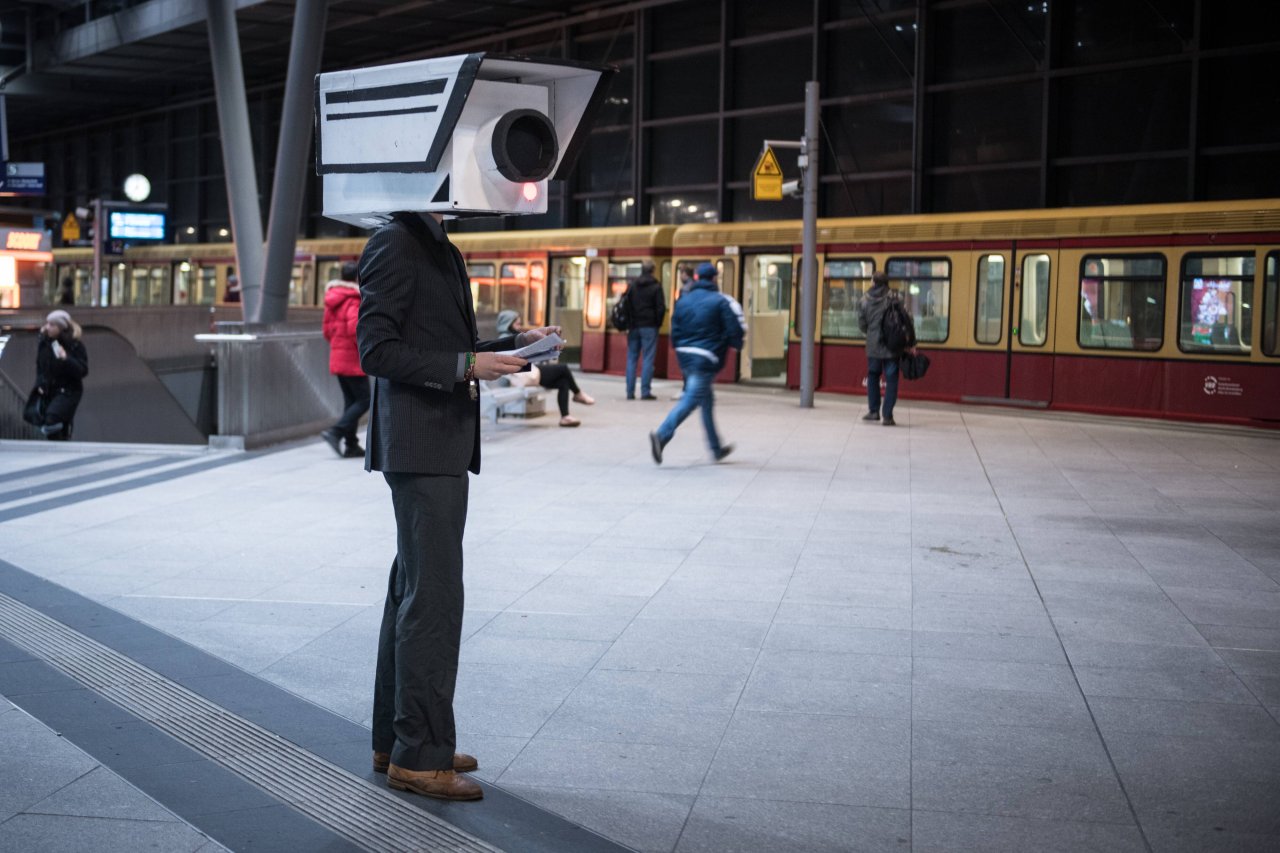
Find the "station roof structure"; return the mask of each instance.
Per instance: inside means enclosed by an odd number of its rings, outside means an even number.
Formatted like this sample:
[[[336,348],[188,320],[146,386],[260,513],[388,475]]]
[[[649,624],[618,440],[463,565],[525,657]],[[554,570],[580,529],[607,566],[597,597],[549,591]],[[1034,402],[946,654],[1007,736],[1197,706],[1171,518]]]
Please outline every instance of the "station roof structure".
[[[10,139],[71,130],[95,122],[212,96],[213,84],[205,0],[0,0],[0,92],[7,95]],[[381,0],[328,0],[323,70],[357,67],[488,47],[498,40],[538,42],[538,35],[605,15],[662,5],[669,0]],[[285,79],[296,3],[292,0],[235,0],[246,89],[277,85]]]

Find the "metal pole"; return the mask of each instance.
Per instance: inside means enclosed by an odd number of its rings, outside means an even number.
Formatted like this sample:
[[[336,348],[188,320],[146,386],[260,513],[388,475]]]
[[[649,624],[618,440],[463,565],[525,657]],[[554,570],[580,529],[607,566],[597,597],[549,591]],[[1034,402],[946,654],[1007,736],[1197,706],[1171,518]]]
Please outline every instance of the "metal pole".
[[[327,8],[326,0],[297,0],[287,76],[283,101],[280,132],[268,224],[265,269],[259,315],[250,319],[259,322],[281,322],[285,320],[299,223],[313,122],[313,81],[320,65]]]
[[[800,407],[812,408],[814,404],[814,365],[817,268],[816,252],[819,137],[818,133],[819,101],[819,82],[810,80],[805,87],[805,132],[801,157],[803,172],[803,213],[801,313]]]
[[[237,263],[242,289],[242,311],[245,320],[251,322],[259,315],[262,296],[263,252],[263,234],[248,112],[235,14],[235,0],[207,0],[210,47],[226,185]]]
[[[93,215],[93,273],[92,288],[90,300],[92,305],[108,305],[108,299],[104,296],[102,282],[103,250],[103,241],[106,225],[103,219],[103,212],[101,202],[98,198],[92,201]]]

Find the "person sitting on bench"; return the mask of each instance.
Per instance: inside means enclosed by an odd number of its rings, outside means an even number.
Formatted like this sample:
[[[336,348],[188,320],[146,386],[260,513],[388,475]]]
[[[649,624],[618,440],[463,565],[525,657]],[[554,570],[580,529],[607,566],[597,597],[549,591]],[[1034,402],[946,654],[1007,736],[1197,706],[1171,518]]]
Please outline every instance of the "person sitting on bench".
[[[569,367],[558,363],[543,363],[545,364],[532,366],[527,374],[512,374],[507,378],[514,382],[521,381],[526,375],[530,384],[535,382],[544,388],[557,391],[557,401],[561,416],[559,423],[560,427],[577,427],[581,422],[569,414],[569,401],[572,394],[572,401],[588,406],[594,404],[595,400],[579,388]],[[523,330],[519,314],[512,310],[502,310],[497,317],[497,332],[499,337],[517,334]]]

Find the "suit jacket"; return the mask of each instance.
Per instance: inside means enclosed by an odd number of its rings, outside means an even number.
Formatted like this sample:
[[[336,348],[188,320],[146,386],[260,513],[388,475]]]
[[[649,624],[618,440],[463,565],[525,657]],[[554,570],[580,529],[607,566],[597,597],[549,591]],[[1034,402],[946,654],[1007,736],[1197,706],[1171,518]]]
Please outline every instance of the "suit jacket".
[[[466,383],[459,381],[459,353],[515,349],[515,336],[479,342],[465,263],[438,223],[410,213],[399,213],[370,237],[359,262],[361,300],[357,330],[361,368],[374,380],[367,443],[366,470],[455,476],[480,471],[479,402],[471,399]]]

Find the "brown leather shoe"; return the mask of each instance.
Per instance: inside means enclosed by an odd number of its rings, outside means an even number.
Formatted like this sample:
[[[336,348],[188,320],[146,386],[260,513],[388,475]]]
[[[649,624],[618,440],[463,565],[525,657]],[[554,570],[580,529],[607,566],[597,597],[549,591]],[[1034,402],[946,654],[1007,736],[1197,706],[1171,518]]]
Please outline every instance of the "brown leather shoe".
[[[455,753],[453,760],[453,769],[457,772],[470,772],[478,769],[478,762],[476,758],[467,754]],[[373,770],[378,773],[386,773],[390,764],[390,753],[374,751],[373,756]]]
[[[430,797],[447,800],[478,800],[483,798],[483,789],[468,777],[451,770],[421,771],[407,770],[392,764],[388,767],[387,779],[389,787]]]

